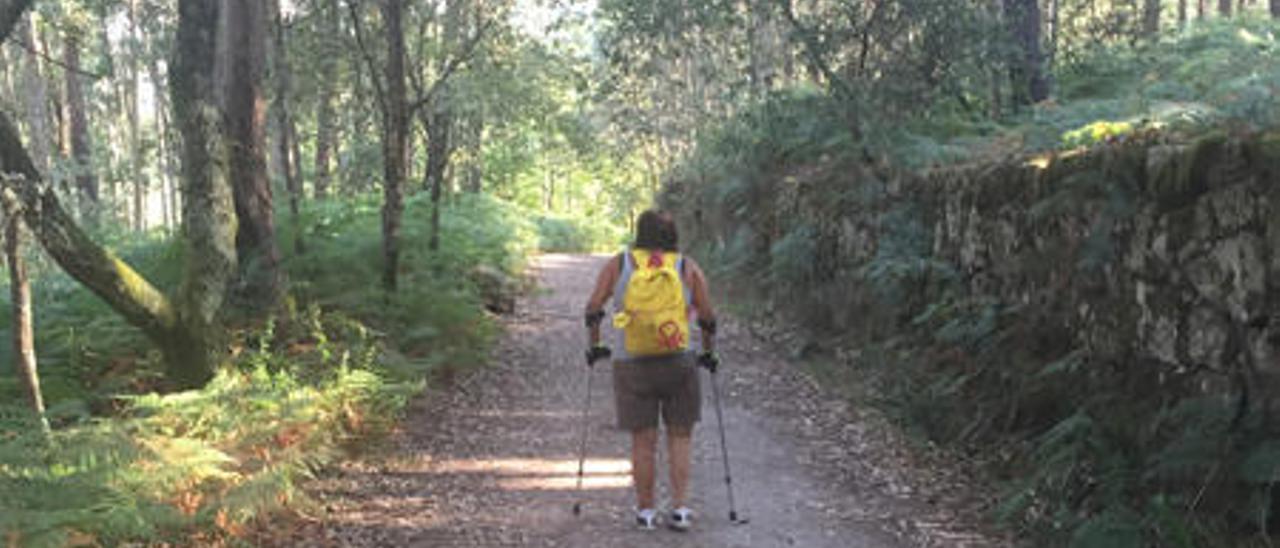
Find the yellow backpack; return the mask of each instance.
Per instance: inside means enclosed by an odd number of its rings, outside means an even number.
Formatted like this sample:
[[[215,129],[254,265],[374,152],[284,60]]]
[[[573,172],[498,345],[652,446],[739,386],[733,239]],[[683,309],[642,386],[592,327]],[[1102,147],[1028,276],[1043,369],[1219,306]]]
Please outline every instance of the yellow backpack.
[[[631,275],[625,286],[621,301],[621,310],[613,317],[613,326],[624,332],[624,348],[629,355],[638,357],[667,355],[681,352],[689,348],[689,329],[688,304],[684,285],[680,271],[680,254],[636,249],[630,251]]]

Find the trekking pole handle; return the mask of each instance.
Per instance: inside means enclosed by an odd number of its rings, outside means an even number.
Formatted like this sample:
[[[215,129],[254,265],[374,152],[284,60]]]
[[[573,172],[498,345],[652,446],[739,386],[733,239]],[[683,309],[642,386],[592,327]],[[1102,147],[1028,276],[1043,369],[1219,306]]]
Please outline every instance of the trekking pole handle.
[[[598,361],[604,359],[608,359],[612,357],[612,352],[609,347],[600,345],[594,345],[586,351],[585,355],[587,366],[592,366]]]

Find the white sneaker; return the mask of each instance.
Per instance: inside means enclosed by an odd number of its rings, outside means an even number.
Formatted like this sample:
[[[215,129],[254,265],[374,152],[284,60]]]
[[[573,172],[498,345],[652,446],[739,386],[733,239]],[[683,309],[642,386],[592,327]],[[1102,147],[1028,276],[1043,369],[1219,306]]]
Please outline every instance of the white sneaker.
[[[671,515],[668,525],[670,529],[682,532],[688,531],[692,525],[693,512],[688,507],[681,507],[674,510]]]
[[[636,523],[639,528],[645,530],[652,530],[656,529],[657,521],[657,512],[653,509],[640,509],[636,511]]]

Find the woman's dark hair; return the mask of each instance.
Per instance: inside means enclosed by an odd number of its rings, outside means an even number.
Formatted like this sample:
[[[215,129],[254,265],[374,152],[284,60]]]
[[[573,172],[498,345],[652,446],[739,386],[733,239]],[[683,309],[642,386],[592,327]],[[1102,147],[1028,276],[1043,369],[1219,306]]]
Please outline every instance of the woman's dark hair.
[[[655,210],[647,210],[638,217],[636,224],[636,230],[635,247],[641,249],[660,250],[670,252],[678,252],[678,232],[674,221],[669,214]]]

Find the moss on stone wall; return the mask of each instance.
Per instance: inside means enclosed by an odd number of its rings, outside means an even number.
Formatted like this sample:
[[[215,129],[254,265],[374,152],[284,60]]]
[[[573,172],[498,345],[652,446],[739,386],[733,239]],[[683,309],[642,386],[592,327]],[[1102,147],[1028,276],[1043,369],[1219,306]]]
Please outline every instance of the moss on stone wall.
[[[748,253],[730,260],[752,268],[720,271],[733,283],[774,302],[765,309],[779,311],[819,332],[869,349],[892,344],[895,362],[883,364],[886,396],[939,440],[986,446],[1013,442],[1019,485],[1051,507],[1060,505],[1074,517],[1056,530],[1067,530],[1116,507],[1146,516],[1148,496],[1188,497],[1205,490],[1216,500],[1248,500],[1257,511],[1262,486],[1223,472],[1197,485],[1145,473],[1151,466],[1173,466],[1202,479],[1213,470],[1232,469],[1280,433],[1269,409],[1280,375],[1273,343],[1280,338],[1280,269],[1280,134],[1233,136],[1218,132],[1187,140],[1145,134],[1087,149],[916,173],[833,165],[799,166],[773,180],[755,180],[750,200],[729,203],[699,200],[697,216],[677,197],[667,196],[699,248],[716,257]],[[777,243],[812,237],[812,264],[790,262],[779,269]],[[1232,507],[1200,507],[1194,519],[1238,526],[1251,520]],[[1070,451],[1079,465],[1060,470],[1054,451]],[[1087,417],[1088,433],[1061,439],[1059,429],[1077,427]],[[1099,490],[1099,475],[1114,474],[1115,489]],[[732,247],[727,243],[746,239],[755,245]]]

